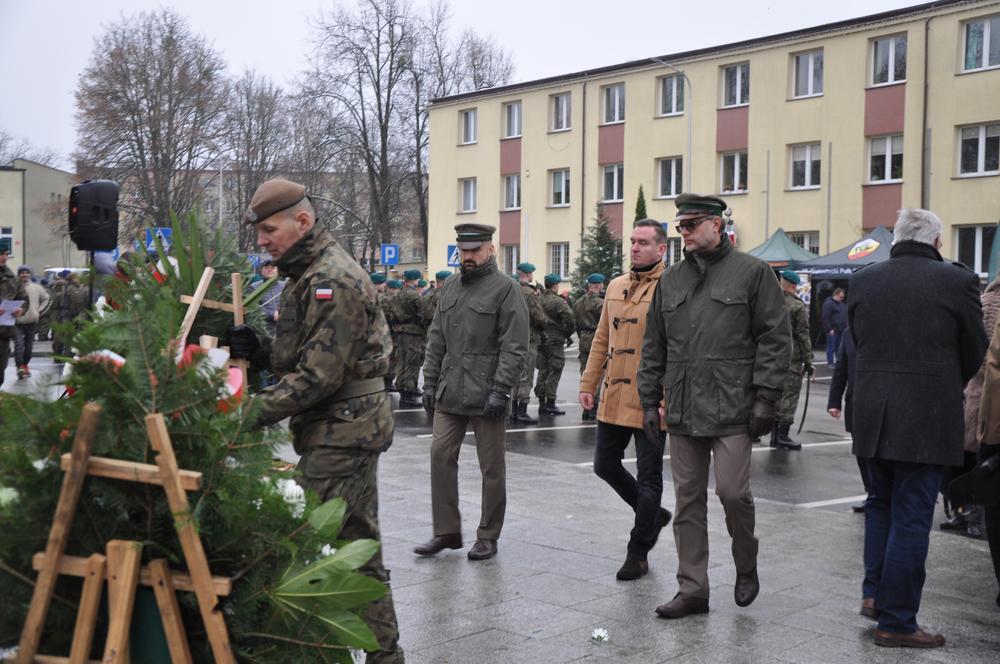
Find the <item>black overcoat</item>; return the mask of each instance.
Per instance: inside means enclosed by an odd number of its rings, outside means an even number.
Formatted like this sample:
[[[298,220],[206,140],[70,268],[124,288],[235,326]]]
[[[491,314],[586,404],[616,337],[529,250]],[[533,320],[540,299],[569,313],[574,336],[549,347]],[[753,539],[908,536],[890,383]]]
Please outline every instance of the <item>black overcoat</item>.
[[[829,391],[827,409],[841,409],[846,431],[850,433],[852,429],[853,416],[852,404],[854,389],[856,362],[856,354],[851,334],[844,334],[841,339],[840,345],[837,351],[837,359],[831,381]]]
[[[853,275],[848,300],[849,331],[856,345],[856,382],[853,397],[853,453],[860,457],[929,464],[960,466],[963,462],[963,388],[983,361],[988,341],[983,324],[977,275],[963,266],[942,261],[940,254],[929,244],[907,241],[893,245],[890,260],[867,267]]]

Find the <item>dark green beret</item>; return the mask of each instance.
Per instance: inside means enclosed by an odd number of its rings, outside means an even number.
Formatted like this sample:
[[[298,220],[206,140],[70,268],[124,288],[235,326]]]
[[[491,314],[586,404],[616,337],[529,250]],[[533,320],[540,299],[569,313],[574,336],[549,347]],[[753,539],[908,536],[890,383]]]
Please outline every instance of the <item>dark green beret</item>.
[[[403,282],[397,279],[393,279],[387,281],[388,288],[393,289],[401,289],[403,286]]]
[[[587,283],[594,284],[600,284],[605,283],[606,279],[604,275],[599,273],[591,273],[587,278]]]
[[[553,274],[545,275],[544,280],[545,286],[548,287],[562,282],[562,278],[557,274]]]
[[[435,279],[441,281],[448,279],[453,273],[447,270],[440,270],[435,275]]]
[[[491,242],[493,235],[496,231],[496,227],[491,225],[483,224],[466,223],[455,225],[456,235],[456,241],[459,249],[477,249],[485,242]]]
[[[427,287],[428,283],[426,280],[421,278],[418,282],[418,286],[421,288]]]
[[[784,269],[779,273],[781,278],[787,281],[796,285],[801,285],[801,279],[798,273],[793,270],[789,269]]]
[[[678,216],[698,212],[721,216],[728,207],[726,203],[721,199],[717,197],[688,193],[683,193],[676,198],[675,202],[678,212]]]
[[[279,212],[294,206],[306,197],[306,190],[303,185],[283,179],[272,179],[264,182],[258,187],[253,196],[249,206],[244,215],[243,221],[247,223],[256,224]]]
[[[403,272],[404,279],[408,281],[412,281],[420,279],[422,275],[421,271],[416,269],[408,269]]]
[[[370,276],[372,284],[382,284],[386,282],[386,275],[383,273],[372,273]]]
[[[526,262],[522,262],[516,266],[516,269],[521,272],[526,274],[530,274],[534,272],[536,268],[533,264]]]

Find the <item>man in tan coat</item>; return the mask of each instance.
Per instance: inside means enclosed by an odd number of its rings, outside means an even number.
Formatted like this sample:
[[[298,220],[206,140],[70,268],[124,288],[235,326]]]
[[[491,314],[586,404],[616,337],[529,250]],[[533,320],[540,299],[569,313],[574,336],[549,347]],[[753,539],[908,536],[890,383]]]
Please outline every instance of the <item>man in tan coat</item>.
[[[592,410],[599,382],[603,381],[603,396],[597,414],[598,423],[594,465],[595,473],[610,485],[635,512],[625,562],[616,574],[619,580],[636,580],[648,572],[647,553],[655,545],[661,529],[669,523],[672,513],[660,507],[663,486],[662,469],[665,435],[662,431],[653,441],[643,433],[642,421],[643,415],[636,383],[648,309],[661,274],[664,269],[663,257],[666,250],[666,234],[660,222],[644,219],[636,222],[631,237],[631,271],[610,281],[580,387],[579,401],[585,410]],[[637,460],[637,476],[633,476],[622,464],[625,449],[634,438]]]

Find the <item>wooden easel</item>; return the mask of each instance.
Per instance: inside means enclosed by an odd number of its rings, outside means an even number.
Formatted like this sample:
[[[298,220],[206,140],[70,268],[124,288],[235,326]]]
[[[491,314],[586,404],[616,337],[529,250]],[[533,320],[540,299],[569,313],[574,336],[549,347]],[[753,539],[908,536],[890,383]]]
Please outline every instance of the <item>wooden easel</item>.
[[[198,312],[202,307],[230,312],[233,314],[234,325],[242,325],[245,321],[245,313],[243,303],[243,279],[241,273],[235,272],[231,274],[231,280],[233,296],[232,303],[226,303],[213,300],[206,300],[205,296],[214,275],[214,268],[206,267],[192,296],[182,295],[180,299],[181,303],[190,305],[181,326],[180,347],[184,348]],[[235,360],[230,358],[230,366],[239,368],[242,373],[243,389],[247,390],[247,371],[249,363],[244,359]],[[214,338],[205,336],[200,339],[200,345],[207,348],[214,347],[216,342]]]
[[[108,582],[109,629],[101,663],[127,664],[129,631],[137,584],[152,585],[165,631],[172,662],[176,664],[189,664],[192,660],[175,592],[194,591],[216,663],[235,663],[223,614],[216,607],[219,597],[231,593],[231,580],[211,576],[201,541],[192,519],[186,491],[199,490],[202,479],[201,473],[179,469],[162,413],[153,413],[145,418],[147,434],[157,456],[154,465],[90,456],[101,408],[96,402],[85,405],[70,454],[63,455],[60,465],[66,472],[45,552],[34,555],[33,566],[39,572],[15,661],[19,664],[30,664],[34,662],[84,664],[91,648],[103,583]],[[63,555],[86,475],[145,483],[162,486],[166,494],[189,573],[173,572],[165,559],[152,560],[146,568],[140,566],[141,546],[138,542],[112,541],[107,543],[106,555],[95,554],[87,558]],[[69,658],[38,655],[37,651],[58,575],[81,576],[85,579]]]

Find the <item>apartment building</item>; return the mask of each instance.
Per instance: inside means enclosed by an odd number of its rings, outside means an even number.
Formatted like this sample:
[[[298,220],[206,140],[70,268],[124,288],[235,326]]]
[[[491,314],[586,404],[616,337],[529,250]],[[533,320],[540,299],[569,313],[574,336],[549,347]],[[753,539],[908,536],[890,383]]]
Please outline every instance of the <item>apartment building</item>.
[[[455,223],[477,222],[497,225],[498,262],[507,273],[521,260],[530,260],[546,271],[569,276],[583,233],[601,211],[626,240],[640,184],[645,192],[649,216],[669,222],[675,213],[673,198],[685,191],[720,195],[728,202],[739,249],[755,248],[780,227],[803,247],[820,254],[839,249],[878,225],[891,227],[901,206],[934,209],[946,224],[943,253],[985,274],[994,229],[1000,218],[1000,1],[946,0],[741,42],[655,57],[434,100],[430,110],[429,235],[427,253],[431,270],[445,265]],[[680,239],[671,228],[669,261],[681,258]]]

